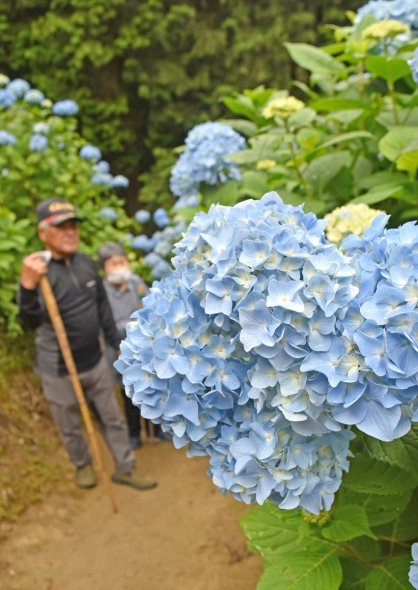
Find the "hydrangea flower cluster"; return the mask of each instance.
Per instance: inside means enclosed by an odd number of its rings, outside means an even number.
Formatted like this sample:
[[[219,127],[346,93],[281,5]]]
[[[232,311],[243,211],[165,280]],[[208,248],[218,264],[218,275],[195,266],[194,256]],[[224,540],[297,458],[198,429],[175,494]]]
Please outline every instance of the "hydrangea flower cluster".
[[[212,185],[224,183],[229,179],[240,179],[238,167],[232,162],[228,160],[228,155],[238,152],[246,146],[244,138],[227,125],[222,123],[209,121],[194,127],[189,133],[185,141],[186,148],[171,171],[170,188],[173,194],[178,198],[177,207],[183,206],[196,206],[200,183]]]
[[[370,225],[370,224],[375,217],[383,213],[383,211],[371,208],[367,205],[363,203],[354,203],[334,209],[331,213],[325,215],[324,220],[326,225],[325,230],[326,236],[329,241],[336,244],[340,243],[345,237],[352,233],[358,235],[362,234]]]
[[[172,251],[174,243],[180,239],[181,235],[185,228],[184,220],[180,220],[174,225],[168,225],[161,230],[154,233],[151,238],[144,236],[137,236],[133,241],[131,245],[144,251],[149,252],[143,259],[144,264],[150,268],[153,279],[161,279],[166,277],[172,273],[172,266],[166,261]]]
[[[340,422],[351,425],[355,424],[366,433],[381,440],[390,441],[407,433],[411,425],[411,420],[418,421],[418,225],[414,222],[409,222],[396,229],[384,229],[389,216],[381,215],[373,221],[371,226],[362,237],[352,235],[346,238],[341,245],[342,250],[351,257],[358,277],[359,293],[355,300],[348,304],[345,316],[338,321],[339,330],[352,345],[352,354],[360,361],[355,387],[341,386],[329,394],[329,402],[337,404],[332,416]]]
[[[262,115],[266,118],[277,117],[281,118],[286,119],[291,115],[305,107],[305,103],[294,97],[290,96],[273,97],[262,110]]]
[[[232,207],[212,206],[208,214],[198,214],[175,249],[174,270],[170,276],[155,284],[134,321],[128,323],[126,340],[121,344],[122,353],[115,365],[122,374],[127,393],[141,409],[142,415],[162,424],[164,430],[171,432],[176,446],[189,445],[189,454],[210,455],[210,474],[218,487],[245,502],[272,500],[284,508],[303,507],[312,513],[330,507],[344,470],[348,468],[349,442],[353,435],[332,416],[333,407],[326,401],[329,391],[337,387],[355,385],[357,378],[356,367],[349,348],[336,332],[337,321],[359,290],[353,286],[354,270],[335,246],[326,243],[322,223],[312,214],[304,214],[301,208],[284,205],[276,193],[269,193],[259,201],[248,201]]]
[[[407,25],[415,35],[418,33],[418,14],[416,0],[371,0],[358,10],[356,17],[355,22],[360,22],[365,15],[369,14],[373,16],[378,20],[387,20],[391,19],[400,21]]]

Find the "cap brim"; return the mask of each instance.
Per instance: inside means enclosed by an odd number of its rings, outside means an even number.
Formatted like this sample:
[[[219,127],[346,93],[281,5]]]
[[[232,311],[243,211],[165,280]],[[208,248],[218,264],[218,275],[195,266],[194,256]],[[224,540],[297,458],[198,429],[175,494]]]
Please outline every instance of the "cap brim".
[[[48,219],[45,219],[49,225],[56,226],[57,226],[69,220],[72,220],[80,222],[84,221],[84,218],[78,215],[74,215],[73,213],[67,213],[69,214],[65,214],[53,216],[52,220],[48,221]]]

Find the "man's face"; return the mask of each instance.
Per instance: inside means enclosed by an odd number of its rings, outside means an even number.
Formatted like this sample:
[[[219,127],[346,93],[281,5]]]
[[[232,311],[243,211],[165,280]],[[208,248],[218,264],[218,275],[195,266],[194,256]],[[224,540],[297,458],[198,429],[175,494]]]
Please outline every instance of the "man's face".
[[[51,251],[52,255],[56,258],[66,258],[75,253],[78,247],[80,235],[80,231],[76,220],[68,220],[58,225],[53,225],[41,223],[38,227],[38,234],[40,238],[44,243],[47,249]]]
[[[129,263],[127,257],[120,255],[113,255],[104,262],[103,268],[106,275],[125,269],[129,268]]]

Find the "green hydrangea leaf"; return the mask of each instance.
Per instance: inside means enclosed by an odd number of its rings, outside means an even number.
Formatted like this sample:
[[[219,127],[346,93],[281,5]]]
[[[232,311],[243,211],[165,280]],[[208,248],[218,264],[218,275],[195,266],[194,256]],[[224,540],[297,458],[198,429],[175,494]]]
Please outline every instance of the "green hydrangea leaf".
[[[352,462],[349,473],[344,477],[343,482],[345,486],[357,492],[387,495],[403,495],[408,491],[413,489],[416,484],[416,480],[405,470],[389,464],[374,460],[363,455],[358,455]]]
[[[402,495],[386,495],[367,493],[358,493],[348,488],[342,487],[338,494],[338,499],[339,503],[350,504],[355,504],[363,507],[367,514],[369,525],[373,527],[387,523],[398,517],[405,508],[410,500],[411,496],[410,490]]]
[[[376,537],[370,528],[366,511],[361,505],[344,505],[337,508],[332,512],[331,520],[321,530],[322,536],[331,541],[338,542],[344,542],[362,536],[367,536],[376,539]]]
[[[390,58],[387,56],[369,56],[365,61],[365,65],[368,71],[378,77],[382,78],[387,81],[393,82],[410,74],[410,69],[406,60],[395,58]]]
[[[345,151],[338,152],[321,156],[311,161],[308,165],[304,173],[304,178],[312,187],[315,192],[320,193],[324,190],[327,185],[341,170],[345,166],[349,166],[351,161],[351,156],[349,152]]]
[[[379,563],[375,565],[374,569],[370,573],[365,582],[365,590],[411,590],[411,586],[408,580],[408,574],[411,557],[409,553],[404,555],[400,555]]]
[[[279,557],[272,563],[267,566],[257,586],[257,590],[339,590],[342,580],[342,569],[339,560],[335,554],[336,547],[332,547],[321,551],[301,551],[297,553],[289,553]]]
[[[364,589],[365,580],[366,580],[370,573],[370,566],[366,563],[350,559],[341,558],[341,563],[343,570],[343,582],[340,590],[360,590]]]
[[[266,559],[272,558],[278,550],[283,553],[287,553],[295,550],[299,543],[299,527],[302,521],[300,514],[281,510],[275,505],[267,501],[263,506],[254,506],[241,520],[241,525],[250,543],[250,547]]]
[[[418,475],[417,471],[418,459],[418,424],[413,424],[410,431],[406,435],[399,439],[389,442],[383,442],[371,437],[364,437],[364,447],[370,457],[389,464],[400,467],[412,474],[418,483]]]
[[[378,537],[392,542],[401,541],[410,541],[418,539],[418,521],[415,515],[418,515],[418,490],[415,490],[407,506],[399,506],[398,514],[396,518],[387,523],[375,528],[374,531],[378,536]]]
[[[300,66],[308,70],[317,74],[328,75],[345,75],[345,67],[339,62],[334,59],[324,51],[314,46],[302,43],[284,43],[285,46],[289,52],[292,59]]]

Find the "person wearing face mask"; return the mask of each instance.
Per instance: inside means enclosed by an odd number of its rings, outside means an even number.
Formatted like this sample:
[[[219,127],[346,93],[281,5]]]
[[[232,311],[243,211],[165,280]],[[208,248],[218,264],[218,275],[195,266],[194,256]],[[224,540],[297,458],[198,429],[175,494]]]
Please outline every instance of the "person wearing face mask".
[[[126,253],[122,246],[113,242],[104,243],[99,249],[98,254],[99,263],[104,273],[104,285],[118,332],[119,340],[125,338],[125,327],[132,313],[141,307],[141,300],[148,292],[147,286],[139,276],[131,271]],[[128,396],[123,395],[125,412],[131,445],[135,448],[140,447],[140,412]],[[108,346],[107,351],[108,360],[111,366],[116,359],[114,350]],[[114,379],[121,389],[123,389],[121,377],[113,368]]]
[[[52,415],[70,459],[76,468],[75,475],[76,484],[83,489],[96,486],[96,475],[91,464],[91,456],[81,428],[79,407],[51,320],[48,314],[39,286],[41,278],[46,275],[53,291],[66,332],[78,374],[86,399],[98,416],[104,437],[111,452],[115,463],[115,472],[112,476],[112,481],[139,489],[155,488],[156,481],[149,476],[135,473],[136,458],[129,443],[127,426],[120,413],[113,391],[111,374],[100,344],[101,333],[109,346],[115,351],[119,348],[120,340],[103,284],[93,260],[78,251],[81,218],[72,203],[60,198],[50,198],[39,203],[36,209],[38,220],[38,235],[45,248],[44,252],[32,252],[23,259],[18,296],[21,320],[24,326],[36,330],[36,354],[35,369],[40,378],[44,395],[49,403]]]

